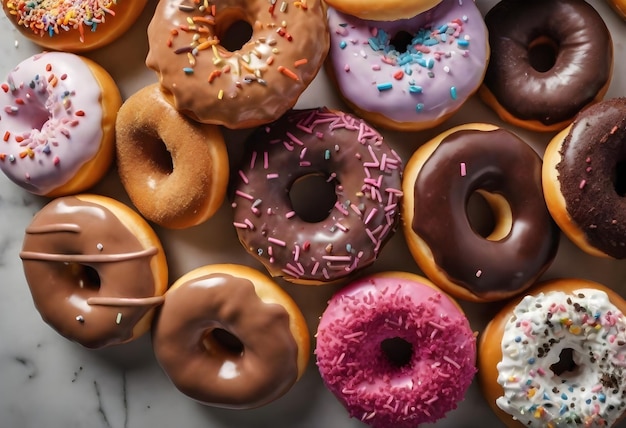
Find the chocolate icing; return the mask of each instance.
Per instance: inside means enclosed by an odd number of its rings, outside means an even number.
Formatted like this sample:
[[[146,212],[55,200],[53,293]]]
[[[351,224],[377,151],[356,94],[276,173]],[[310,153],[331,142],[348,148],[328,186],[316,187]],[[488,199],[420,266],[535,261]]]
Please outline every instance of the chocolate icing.
[[[557,165],[558,177],[561,192],[565,201],[567,212],[571,219],[584,233],[589,244],[611,256],[619,259],[626,258],[626,199],[616,189],[617,165],[626,160],[626,97],[604,101],[585,110],[577,116],[560,150],[561,160]]]
[[[277,304],[263,302],[256,294],[254,285],[249,279],[223,274],[211,274],[198,277],[174,287],[168,291],[153,332],[153,346],[158,362],[179,390],[188,396],[205,404],[229,408],[249,408],[261,406],[281,396],[296,382],[298,375],[297,359],[298,348],[290,329],[290,317],[285,308]],[[243,345],[243,352],[238,354],[206,340],[207,336],[213,329],[223,329],[235,336]]]
[[[88,300],[93,297],[142,299],[151,297],[155,294],[154,276],[151,269],[151,261],[159,250],[154,247],[145,248],[133,233],[108,209],[101,205],[81,200],[73,196],[60,198],[52,201],[36,214],[26,231],[21,254],[25,274],[35,304],[43,319],[62,335],[89,348],[98,348],[131,340],[135,326],[156,304],[148,300],[138,304],[126,305],[122,299],[115,305],[90,304]],[[85,266],[97,271],[98,280],[92,279],[84,272]]]
[[[531,147],[503,128],[491,131],[462,130],[445,137],[419,172],[414,186],[415,204],[412,229],[431,249],[435,263],[442,269],[450,280],[477,296],[482,297],[524,289],[545,271],[555,256],[557,251],[559,232],[546,207],[541,186],[541,160]],[[512,214],[512,226],[510,232],[499,241],[491,241],[474,232],[468,219],[466,207],[470,196],[478,190],[501,195],[509,204]],[[467,175],[455,173],[463,162],[466,166]]]
[[[249,138],[250,145],[239,175],[234,183],[234,221],[240,241],[249,252],[265,265],[273,276],[283,276],[289,280],[330,281],[343,277],[374,262],[380,251],[396,229],[399,210],[402,165],[400,157],[385,143],[382,136],[363,121],[348,114],[322,108],[290,112],[269,126],[261,128]],[[292,184],[302,176],[321,174],[334,184],[336,202],[326,218],[317,222],[304,222],[293,210],[289,194]]]
[[[611,36],[603,20],[593,7],[581,0],[507,0],[499,3],[486,14],[485,19],[489,32],[491,55],[484,83],[503,107],[515,117],[525,120],[536,120],[547,125],[569,120],[593,100],[610,79],[613,61]],[[546,72],[540,72],[531,66],[529,56],[529,46],[542,37],[554,43],[557,52],[555,65]]]

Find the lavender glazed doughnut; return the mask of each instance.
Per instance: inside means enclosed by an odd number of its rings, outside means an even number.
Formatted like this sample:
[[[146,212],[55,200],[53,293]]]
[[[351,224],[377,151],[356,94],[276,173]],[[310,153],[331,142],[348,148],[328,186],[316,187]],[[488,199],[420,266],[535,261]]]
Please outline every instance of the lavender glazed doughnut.
[[[204,404],[219,407],[243,409],[262,406],[280,397],[294,385],[303,373],[308,362],[310,346],[308,329],[302,314],[292,299],[272,280],[255,269],[243,265],[219,264],[200,267],[182,276],[169,289],[153,330],[153,348],[158,362],[174,384],[182,393]]]
[[[331,38],[329,57],[326,63],[329,75],[338,88],[344,101],[361,117],[375,125],[393,129],[414,131],[434,127],[454,114],[462,105],[480,86],[486,69],[489,52],[486,28],[481,14],[472,0],[443,0],[437,6],[412,18],[389,22],[375,21],[365,21],[329,8],[327,13]]]
[[[321,108],[290,112],[274,123],[258,129],[248,140],[249,148],[233,184],[234,224],[240,241],[246,250],[264,265],[272,276],[303,284],[321,284],[341,279],[373,263],[398,225],[402,161],[394,150],[388,147],[382,136],[365,122],[348,114]],[[305,219],[305,212],[296,212],[289,192],[298,181],[312,176],[318,176],[331,187],[332,198],[323,218]],[[323,190],[316,187],[315,192]]]
[[[155,307],[163,302],[163,294],[167,286],[167,266],[164,253],[158,238],[143,218],[123,204],[107,197],[83,194],[58,198],[49,203],[40,210],[26,229],[21,255],[26,278],[36,307],[44,320],[63,336],[88,348],[98,348],[129,342],[149,330]]]
[[[265,0],[219,0],[211,4],[189,0],[162,0],[158,5],[148,29],[149,49],[146,65],[158,73],[160,82],[171,101],[179,111],[200,122],[221,125],[231,128],[253,127],[277,119],[295,104],[298,98],[317,74],[328,51],[329,37],[321,0],[287,0],[269,3]],[[234,25],[242,23],[249,25],[252,31],[250,39],[239,48],[230,45],[229,32]]]
[[[537,131],[557,131],[567,126],[578,112],[603,98],[610,83],[613,66],[613,45],[608,28],[594,7],[583,0],[507,0],[499,3],[488,12],[485,19],[489,32],[491,56],[483,84],[479,92],[482,99],[497,112],[503,120],[518,126]]]
[[[53,197],[82,192],[97,183],[108,171],[114,156],[115,124],[116,116],[122,102],[118,88],[110,75],[102,67],[90,60],[70,53],[51,52],[34,55],[21,62],[8,75],[5,82],[0,85],[0,103],[3,107],[0,117],[0,168],[8,178],[31,193]]]
[[[568,238],[584,251],[595,256],[622,259],[626,258],[626,211],[624,169],[626,130],[626,98],[617,98],[602,101],[586,109],[577,115],[573,123],[555,136],[548,145],[544,156],[543,175],[542,181],[547,205],[553,217]]]

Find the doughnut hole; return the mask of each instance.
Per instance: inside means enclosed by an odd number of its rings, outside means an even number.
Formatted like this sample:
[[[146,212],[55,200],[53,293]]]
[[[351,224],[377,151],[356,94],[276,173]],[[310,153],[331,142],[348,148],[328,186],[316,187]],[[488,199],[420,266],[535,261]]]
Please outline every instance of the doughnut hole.
[[[230,358],[242,356],[244,351],[243,343],[234,335],[225,329],[219,328],[214,328],[206,331],[203,337],[202,343],[206,349],[210,354],[222,356],[224,358],[230,357]]]
[[[469,223],[473,231],[480,236],[491,241],[497,241],[503,239],[510,233],[512,226],[512,213],[510,205],[502,195],[496,193],[492,193],[479,189],[471,194],[466,204],[466,215]]]
[[[151,133],[142,133],[136,137],[136,141],[143,141],[142,153],[150,160],[150,167],[146,174],[146,179],[150,188],[155,189],[160,181],[167,178],[174,170],[172,155],[168,150],[165,144],[158,135]]]
[[[558,361],[550,366],[550,368],[555,375],[563,379],[570,379],[575,377],[581,374],[580,366],[576,363],[575,358],[575,351],[571,348],[563,348],[560,353]]]
[[[405,53],[408,49],[413,39],[413,35],[406,31],[400,31],[391,38],[389,43],[397,52],[401,53]]]
[[[313,173],[302,176],[296,179],[289,189],[289,197],[292,208],[296,214],[304,221],[310,223],[316,223],[325,220],[337,201],[337,196],[335,190],[336,183],[334,179],[330,179],[324,173]]]
[[[621,197],[626,196],[626,160],[621,160],[617,162],[613,175],[613,180],[614,188],[617,194]]]
[[[531,42],[528,47],[528,57],[531,67],[538,72],[542,73],[550,70],[556,64],[559,48],[558,44],[551,38],[544,36],[540,36]]]
[[[382,340],[380,346],[383,356],[390,365],[396,367],[403,367],[408,365],[412,359],[413,351],[413,345],[401,337],[393,337]]]
[[[100,289],[101,281],[99,274],[93,267],[75,262],[64,263],[64,265],[67,273],[72,280],[71,282],[77,284],[79,288],[96,291]]]
[[[216,35],[222,47],[230,52],[234,52],[239,50],[251,39],[253,32],[252,26],[241,9],[234,8],[230,8],[219,12],[219,19],[215,21]]]

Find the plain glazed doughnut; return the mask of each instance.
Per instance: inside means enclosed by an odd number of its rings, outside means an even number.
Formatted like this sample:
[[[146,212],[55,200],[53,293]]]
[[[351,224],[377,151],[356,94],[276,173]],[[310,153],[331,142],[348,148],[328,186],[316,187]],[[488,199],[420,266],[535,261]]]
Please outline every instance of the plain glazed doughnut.
[[[130,208],[108,197],[83,194],[58,198],[50,202],[37,213],[26,230],[20,257],[23,262],[24,272],[36,307],[43,319],[61,335],[88,348],[98,348],[129,342],[149,330],[155,307],[162,303],[167,284],[167,266],[164,253],[158,238],[146,222]]]
[[[158,362],[174,384],[182,393],[204,404],[228,408],[250,408],[262,406],[278,398],[288,391],[303,374],[310,355],[310,338],[304,318],[294,301],[273,281],[253,268],[241,265],[221,264],[197,268],[178,279],[168,291],[153,330],[153,347]]]
[[[207,7],[207,3],[175,0],[164,0],[159,2],[152,20],[148,28],[149,50],[146,61],[147,66],[158,73],[161,84],[178,110],[200,122],[223,125],[229,128],[248,128],[276,120],[292,107],[317,74],[328,51],[329,37],[321,0],[297,0],[273,1],[268,4],[267,0],[217,0]],[[242,23],[251,27],[251,37],[237,49],[228,33]]]
[[[344,278],[374,262],[385,244],[395,231],[398,223],[402,166],[402,161],[395,151],[388,147],[382,136],[365,122],[348,114],[321,108],[290,112],[274,123],[260,128],[248,138],[248,148],[233,184],[234,225],[240,241],[246,250],[264,265],[272,276],[299,283],[314,284],[328,283]],[[290,192],[295,183],[316,175],[332,187],[332,195],[327,214],[321,219],[305,219],[305,213],[294,209]],[[322,187],[316,187],[312,192],[322,193]]]
[[[480,86],[486,69],[489,52],[486,28],[481,14],[473,1],[443,0],[439,5],[410,19],[389,22],[366,21],[338,12],[331,8],[327,10],[331,40],[329,56],[326,64],[329,77],[333,80],[345,102],[362,118],[377,126],[394,129],[412,131],[434,127],[453,115]]]
[[[96,49],[109,44],[122,35],[138,18],[147,2],[146,0],[117,0],[113,1],[87,0],[76,1],[70,0],[48,0],[44,1],[14,0],[2,0],[4,11],[12,24],[29,40],[47,49],[74,52],[82,52]]]
[[[144,217],[162,226],[170,228],[184,228],[200,224],[212,216],[222,204],[226,193],[229,171],[227,149],[220,130],[217,126],[197,123],[180,114],[164,98],[158,84],[152,84],[135,93],[126,100],[119,112],[116,127],[116,144],[118,172],[123,185],[133,203]]]
[[[615,292],[595,282],[577,279],[558,279],[541,284],[524,297],[511,302],[496,315],[481,335],[479,346],[479,378],[485,396],[492,409],[508,427],[612,427],[621,419],[626,408],[624,385],[621,381],[626,363],[626,320],[623,314],[626,309],[626,302]]]
[[[547,147],[544,157],[543,176],[543,186],[547,205],[553,217],[562,230],[579,248],[592,255],[619,259],[626,258],[626,202],[623,196],[625,191],[623,174],[624,144],[626,140],[626,98],[618,98],[603,101],[581,112],[572,124],[554,137]]]
[[[411,18],[433,8],[443,0],[388,0],[384,1],[370,0],[325,0],[328,5],[346,14],[367,20],[386,21],[392,21]]]
[[[403,213],[404,233],[411,253],[422,270],[435,284],[456,297],[474,301],[491,301],[507,298],[529,287],[550,265],[556,254],[559,241],[559,231],[546,207],[541,186],[541,159],[525,142],[506,130],[487,124],[467,124],[446,131],[417,149],[407,164],[403,180]],[[494,217],[493,229],[484,235],[474,230],[467,210],[469,199],[476,194],[482,196],[490,207]]]
[[[495,110],[502,119],[514,125],[537,131],[557,131],[567,126],[578,112],[603,98],[610,83],[613,65],[613,46],[610,33],[601,17],[590,4],[582,0],[507,0],[499,3],[486,14],[485,19],[489,32],[491,55],[484,81],[479,93],[482,99]]]
[[[3,140],[0,149],[0,168],[11,180],[31,193],[53,197],[82,192],[97,183],[108,171],[114,156],[115,121],[118,110],[122,102],[118,88],[110,75],[95,62],[70,53],[50,52],[35,55],[24,60],[14,68],[0,86],[0,104],[4,107],[0,112],[0,136]]]
[[[333,296],[319,323],[316,348],[317,364],[325,384],[347,409],[350,415],[373,427],[413,428],[442,418],[462,400],[476,372],[475,362],[476,350],[475,337],[461,308],[453,300],[427,280],[417,275],[401,272],[388,272],[371,275],[352,282]]]

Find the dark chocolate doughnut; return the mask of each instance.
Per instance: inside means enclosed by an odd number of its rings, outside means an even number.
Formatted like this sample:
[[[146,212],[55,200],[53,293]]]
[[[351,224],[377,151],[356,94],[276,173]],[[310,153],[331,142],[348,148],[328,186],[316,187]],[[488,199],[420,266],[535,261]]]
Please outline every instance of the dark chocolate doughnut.
[[[454,128],[438,136],[418,149],[407,164],[403,181],[404,201],[403,208],[404,230],[411,252],[422,270],[437,285],[457,297],[477,301],[490,301],[506,298],[527,288],[548,268],[557,252],[559,232],[545,205],[541,185],[541,158],[525,143],[509,131],[485,124],[470,124]],[[485,236],[474,230],[468,214],[468,202],[474,193],[481,194],[490,206],[495,218],[493,230]]]
[[[514,124],[536,130],[559,130],[564,128],[581,109],[603,98],[608,88],[613,66],[613,48],[610,34],[603,20],[591,5],[582,0],[507,0],[499,3],[488,12],[485,19],[489,32],[491,55],[485,78],[480,93],[483,99],[497,111],[503,119]]]
[[[623,177],[626,157],[626,98],[617,98],[603,101],[581,112],[576,118],[573,124],[554,137],[548,146],[544,157],[543,184],[548,207],[557,223],[568,237],[583,250],[593,255],[622,259],[626,257],[626,184]]]
[[[234,198],[234,223],[240,240],[245,249],[262,262],[271,274],[293,282],[315,284],[337,280],[373,263],[381,249],[396,229],[399,209],[402,163],[397,153],[388,147],[382,136],[363,121],[348,114],[321,108],[291,112],[272,124],[258,129],[250,138],[250,148],[236,179]],[[318,176],[332,187],[333,198],[323,218],[305,219],[304,214],[293,207],[290,191],[296,182],[310,176]]]

